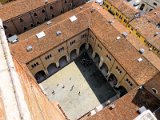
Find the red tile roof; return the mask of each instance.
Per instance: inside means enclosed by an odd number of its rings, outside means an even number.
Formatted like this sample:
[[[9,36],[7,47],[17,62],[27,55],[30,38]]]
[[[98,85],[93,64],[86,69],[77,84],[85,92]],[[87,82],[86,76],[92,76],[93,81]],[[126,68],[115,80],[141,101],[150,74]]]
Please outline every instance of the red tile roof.
[[[103,15],[102,13],[106,11],[101,8],[98,8],[96,4],[89,3],[91,4],[86,4],[82,10],[81,11],[79,7],[66,15],[65,14],[59,17],[63,18],[59,22],[51,24],[52,25],[47,26],[46,23],[42,25],[19,36],[20,41],[19,42],[15,44],[11,44],[10,47],[12,54],[15,58],[24,63],[30,62],[33,59],[43,54],[57,46],[75,35],[88,28],[90,28],[98,38],[108,50],[122,66],[127,72],[137,83],[138,84],[143,84],[154,76],[158,71],[153,65],[136,50],[128,40],[121,35],[121,33],[116,30],[113,26],[108,23],[106,19]],[[38,39],[35,34],[42,31],[44,31],[46,35],[44,38]],[[72,22],[68,19],[73,15],[74,15],[78,18],[75,22],[71,23]],[[27,45],[32,45],[33,49],[31,52],[27,52],[26,49]],[[62,35],[57,37],[55,32],[58,30],[62,31]],[[91,13],[90,11],[93,6],[97,9],[95,11]],[[141,57],[143,60],[142,62],[138,62],[137,59]],[[119,36],[122,38],[120,40],[116,40],[117,36]],[[58,16],[58,18],[56,19],[60,20]],[[102,10],[100,13],[100,9]]]
[[[130,4],[123,0],[105,0],[110,3],[116,8],[123,14],[128,18],[129,18],[129,20],[133,19],[138,12],[139,14],[139,11],[132,6]]]
[[[27,104],[31,115],[33,120],[40,120],[44,119],[49,120],[66,120],[64,116],[58,107],[56,102],[52,102],[48,100],[46,96],[43,94],[41,89],[31,74],[26,66],[27,65],[25,65],[14,60],[14,65],[15,63],[16,70],[21,81],[21,83],[23,90],[25,98]]]
[[[45,5],[45,0],[17,0],[3,5],[1,6],[0,7],[0,18],[4,21],[12,18],[25,13],[35,9],[37,8]],[[54,1],[57,1],[55,0],[48,0],[48,3],[50,3]]]
[[[134,103],[133,102],[134,97],[135,97],[137,92],[137,88],[131,91],[126,95],[114,102],[112,103],[116,106],[115,107],[114,109],[110,109],[109,107],[104,108],[103,110],[92,116],[85,120],[132,120],[138,116],[139,115],[137,111],[138,111],[139,107]]]
[[[133,26],[133,28],[137,30],[148,42],[154,46],[159,50],[160,50],[160,28],[157,27],[158,23],[160,23],[160,7],[156,9],[148,13],[147,13],[140,17],[135,19],[134,20],[130,22],[131,26]],[[159,33],[158,35],[154,35],[157,33]]]

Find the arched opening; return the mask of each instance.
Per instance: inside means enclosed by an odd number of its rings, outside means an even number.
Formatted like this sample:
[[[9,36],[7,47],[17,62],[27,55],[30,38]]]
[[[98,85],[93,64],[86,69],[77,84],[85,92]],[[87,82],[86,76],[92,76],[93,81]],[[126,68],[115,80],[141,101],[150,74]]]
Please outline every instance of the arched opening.
[[[99,65],[100,61],[100,57],[96,52],[95,54],[94,61],[96,65]]]
[[[88,51],[89,56],[92,56],[93,50],[92,46],[89,44],[89,47],[87,53]]]
[[[108,80],[111,85],[114,86],[118,83],[118,81],[115,75],[113,74],[110,75]]]
[[[77,56],[76,51],[76,49],[75,49],[71,51],[70,56],[70,60],[74,60]]]
[[[122,86],[117,87],[119,88],[114,88],[120,93],[120,97],[124,96],[127,92],[127,90]]]
[[[81,45],[79,53],[80,54],[84,53],[86,51],[85,47],[86,43],[85,43]]]
[[[108,72],[108,67],[104,62],[100,68],[101,71],[104,76],[106,77]]]
[[[55,63],[51,63],[47,68],[49,75],[51,75],[58,71],[58,68],[57,68]]]
[[[35,74],[35,77],[37,81],[37,83],[41,83],[46,77],[46,75],[44,71],[42,70],[38,72]]]
[[[145,6],[145,4],[143,4],[140,6],[140,10],[143,10]]]
[[[67,63],[67,59],[66,56],[64,56],[60,58],[59,61],[59,65],[60,67],[64,67]]]

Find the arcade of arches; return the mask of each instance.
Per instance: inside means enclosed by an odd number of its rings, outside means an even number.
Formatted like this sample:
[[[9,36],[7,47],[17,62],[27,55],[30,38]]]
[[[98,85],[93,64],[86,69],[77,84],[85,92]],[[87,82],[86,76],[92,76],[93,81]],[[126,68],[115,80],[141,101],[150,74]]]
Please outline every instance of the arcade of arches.
[[[36,79],[38,83],[40,83],[58,71],[76,59],[84,53],[87,53],[104,76],[106,79],[110,84],[113,87],[121,92],[120,96],[124,95],[127,91],[129,91],[138,85],[136,85],[136,84],[129,76],[112,56],[113,55],[108,54],[104,56],[104,54],[108,53],[108,51],[100,51],[103,47],[101,49],[99,48],[100,44],[96,38],[93,40],[92,41],[84,38],[85,39],[79,42],[81,43],[74,43],[76,44],[71,47],[72,46],[68,46],[58,47],[60,48],[64,48],[58,51],[60,55],[47,55],[50,53],[46,53],[48,54],[46,55],[51,57],[47,57],[47,60],[43,60],[43,56],[47,56],[45,55],[44,55],[39,59],[32,61],[29,65],[28,63],[28,67]],[[31,68],[31,65],[37,61],[39,60],[39,67],[35,68]],[[86,34],[86,32],[82,32],[80,35],[80,39],[82,38],[82,34]],[[66,41],[70,43],[74,40],[69,40],[71,41]],[[92,35],[92,33],[90,32],[88,33]],[[95,36],[91,37],[94,38]],[[53,56],[55,57],[53,58],[52,56]]]

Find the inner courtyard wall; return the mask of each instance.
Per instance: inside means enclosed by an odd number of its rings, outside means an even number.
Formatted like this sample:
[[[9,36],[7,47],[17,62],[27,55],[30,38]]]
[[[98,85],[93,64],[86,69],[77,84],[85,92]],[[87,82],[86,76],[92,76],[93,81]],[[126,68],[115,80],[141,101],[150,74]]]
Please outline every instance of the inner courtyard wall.
[[[94,61],[96,54],[99,56],[100,61],[96,64],[99,69],[103,73],[106,78],[107,81],[112,74],[115,78],[116,78],[117,82],[115,86],[117,87],[122,86],[128,91],[129,91],[137,86],[133,78],[131,78],[129,74],[123,68],[113,56],[102,44],[94,34],[92,31],[87,29],[87,30],[81,32],[65,42],[56,47],[28,63],[27,64],[28,68],[34,76],[40,71],[44,71],[46,75],[46,76],[50,76],[47,70],[48,66],[52,64],[56,65],[57,68],[60,68],[60,59],[65,56],[67,63],[71,62],[70,58],[71,56],[70,55],[73,50],[77,50],[76,51],[77,58],[81,52],[81,48],[85,43],[85,48],[86,50],[90,48],[88,46],[92,47],[93,51],[91,55],[90,55]],[[104,63],[108,70],[109,71],[106,70],[104,74],[101,69],[101,68]]]
[[[10,37],[16,34],[20,34],[25,32],[26,31],[31,29],[43,23],[48,21],[57,16],[72,9],[81,5],[88,1],[89,0],[54,0],[53,2],[47,3],[43,6],[41,6],[37,8],[27,12],[3,21],[4,29],[5,27],[5,32],[7,37]],[[3,15],[2,18],[3,20]],[[23,5],[22,7],[24,7]]]

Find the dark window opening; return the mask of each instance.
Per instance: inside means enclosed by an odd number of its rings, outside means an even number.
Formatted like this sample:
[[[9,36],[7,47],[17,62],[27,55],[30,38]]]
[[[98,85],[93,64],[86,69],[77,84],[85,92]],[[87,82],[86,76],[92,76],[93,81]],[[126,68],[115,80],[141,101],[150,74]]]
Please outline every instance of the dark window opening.
[[[148,10],[150,11],[154,10],[152,9]]]
[[[50,9],[53,9],[53,6],[50,6]]]
[[[34,27],[33,23],[32,25],[31,23],[31,27]]]
[[[10,34],[8,36],[10,37],[14,35]]]
[[[21,18],[19,18],[20,22],[21,22],[25,21]]]
[[[122,19],[124,17],[120,15],[119,18]]]
[[[157,25],[157,29],[158,27],[160,30],[160,23],[158,23]]]
[[[34,13],[34,16],[37,16],[37,13]]]
[[[24,31],[28,30],[26,29],[28,28],[24,27]]]
[[[157,6],[157,3],[154,2],[153,5]]]
[[[119,15],[116,11],[116,16],[120,16]]]
[[[41,24],[39,23],[41,22],[37,22],[37,25]]]
[[[107,8],[110,8],[108,7],[110,6],[106,5]]]
[[[44,21],[47,21],[49,19],[45,18]]]
[[[124,19],[124,22],[127,23],[127,21],[128,20]]]
[[[52,18],[55,17],[53,13],[52,15]]]
[[[45,13],[45,10],[43,8],[42,13]]]
[[[7,30],[7,26],[3,26],[5,30],[6,28]]]
[[[140,8],[140,10],[143,10],[145,6],[145,4],[142,4]]]

